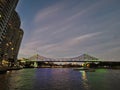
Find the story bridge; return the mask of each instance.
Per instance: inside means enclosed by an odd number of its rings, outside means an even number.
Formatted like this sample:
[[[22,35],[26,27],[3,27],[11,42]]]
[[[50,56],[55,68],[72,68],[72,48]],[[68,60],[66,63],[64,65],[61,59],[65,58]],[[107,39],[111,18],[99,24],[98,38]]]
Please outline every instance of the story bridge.
[[[51,58],[47,58],[43,56],[41,56],[37,54],[38,55],[35,55],[29,58],[28,59],[29,62],[102,62],[97,58],[96,58],[89,56],[87,57],[84,55],[80,57],[74,58],[55,58],[57,59]]]
[[[99,60],[99,59],[85,54],[77,57],[71,58],[47,58],[43,56],[41,56],[37,54],[38,55],[35,55],[27,59],[29,60],[25,61],[29,63],[28,64],[29,66],[32,62],[32,66],[33,64],[34,66],[35,67],[44,65],[43,66],[45,65],[45,66],[49,65],[47,66],[52,66],[53,65],[54,67],[55,63],[59,63],[60,66],[60,63],[65,63],[67,66],[68,63],[73,64],[75,65],[76,63],[76,65],[82,63],[85,65],[101,66],[104,67],[104,66],[111,67],[116,66],[120,66],[120,61],[107,61]]]

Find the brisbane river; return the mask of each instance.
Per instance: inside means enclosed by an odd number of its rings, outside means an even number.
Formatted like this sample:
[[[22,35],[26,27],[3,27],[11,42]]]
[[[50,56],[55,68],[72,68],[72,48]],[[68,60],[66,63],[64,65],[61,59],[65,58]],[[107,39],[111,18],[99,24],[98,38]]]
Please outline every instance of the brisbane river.
[[[96,71],[94,72],[89,72],[74,70],[71,68],[33,68],[29,69],[23,69],[14,71],[10,71],[5,74],[0,74],[0,90],[120,90],[120,70],[110,69],[96,69]]]

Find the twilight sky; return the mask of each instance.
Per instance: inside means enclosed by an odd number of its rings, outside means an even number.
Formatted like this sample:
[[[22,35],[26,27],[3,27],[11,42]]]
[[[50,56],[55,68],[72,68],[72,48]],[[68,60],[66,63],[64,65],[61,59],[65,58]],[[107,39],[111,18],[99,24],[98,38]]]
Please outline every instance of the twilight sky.
[[[84,53],[87,53],[96,57],[106,60],[120,60],[120,0],[20,0],[17,7],[17,11],[19,14],[21,18],[22,27],[24,31],[24,35],[23,39],[19,53],[19,57],[28,57],[37,53],[37,52],[41,55],[48,57],[73,57],[78,56]]]

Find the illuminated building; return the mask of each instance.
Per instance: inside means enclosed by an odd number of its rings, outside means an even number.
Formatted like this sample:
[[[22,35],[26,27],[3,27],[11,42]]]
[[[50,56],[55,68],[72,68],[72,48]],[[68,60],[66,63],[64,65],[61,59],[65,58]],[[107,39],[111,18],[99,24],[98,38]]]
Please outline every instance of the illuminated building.
[[[17,6],[18,0],[0,0],[0,62],[2,62],[2,60],[5,60],[9,62],[11,58],[11,61],[12,59],[14,63],[17,59],[17,57],[20,45],[23,35],[23,31],[24,30],[20,29],[20,26],[21,22],[19,16],[15,10],[16,6]]]
[[[6,30],[5,29],[9,19],[10,19],[10,17],[16,6],[18,2],[18,0],[0,0],[0,43],[4,37]]]

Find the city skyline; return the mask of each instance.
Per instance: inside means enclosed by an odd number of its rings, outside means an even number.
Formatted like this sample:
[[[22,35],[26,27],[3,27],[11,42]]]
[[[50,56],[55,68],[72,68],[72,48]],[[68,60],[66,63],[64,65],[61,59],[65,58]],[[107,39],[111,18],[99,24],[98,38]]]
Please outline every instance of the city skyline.
[[[19,54],[19,57],[28,57],[36,53],[37,52],[41,55],[48,57],[70,57],[79,56],[79,55],[84,53],[88,53],[95,56],[105,60],[119,60],[120,53],[120,34],[119,36],[120,30],[120,20],[119,16],[120,12],[119,8],[120,8],[119,4],[120,2],[119,0],[90,0],[92,1],[86,0],[87,1],[81,0],[59,0],[61,1],[55,0],[37,0],[36,2],[32,0],[20,0],[17,7],[17,11],[19,14],[21,18],[22,27],[24,30],[24,35]]]

